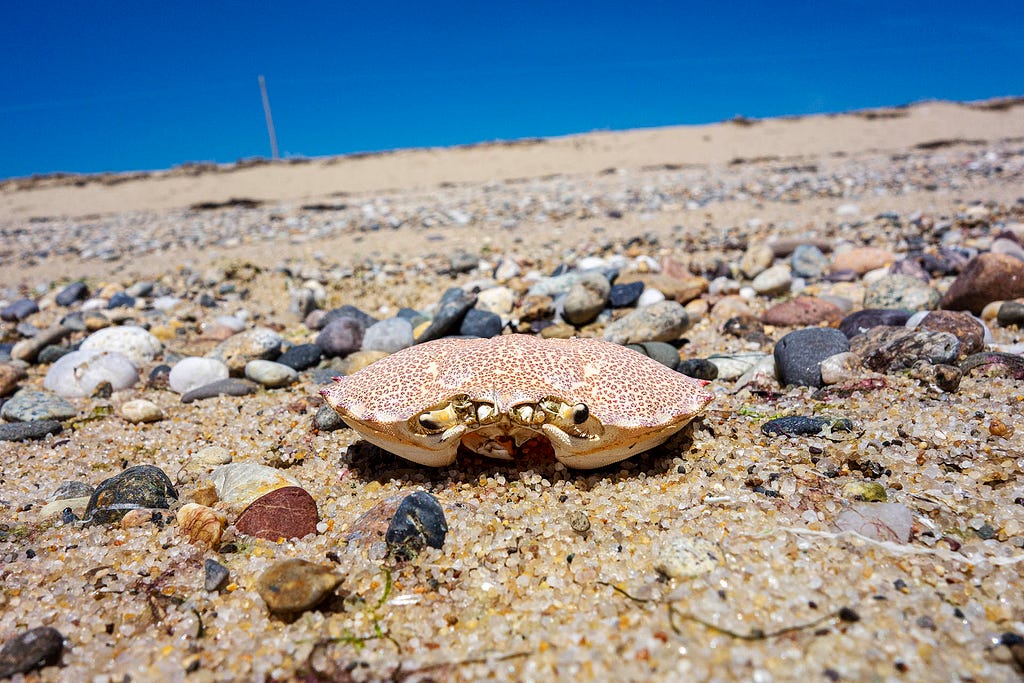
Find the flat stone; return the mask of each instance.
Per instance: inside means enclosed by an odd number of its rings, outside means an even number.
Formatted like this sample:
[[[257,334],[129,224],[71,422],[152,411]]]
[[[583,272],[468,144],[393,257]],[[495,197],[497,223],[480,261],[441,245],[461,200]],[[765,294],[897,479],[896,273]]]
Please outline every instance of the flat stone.
[[[612,286],[609,293],[608,304],[613,308],[621,308],[635,306],[645,287],[644,283],[639,281],[627,283],[617,283]]]
[[[389,525],[384,539],[390,552],[398,559],[408,560],[414,558],[424,546],[440,549],[444,543],[448,530],[443,508],[434,496],[424,491],[416,491],[402,500]]]
[[[834,304],[815,297],[801,296],[788,301],[781,302],[771,307],[761,317],[762,323],[779,326],[805,326],[838,323],[842,316],[841,310]]]
[[[770,267],[774,260],[774,252],[771,246],[762,242],[756,242],[749,245],[740,261],[739,268],[741,273],[748,279],[752,279]]]
[[[61,306],[69,306],[78,301],[88,297],[89,291],[87,285],[81,281],[77,281],[69,284],[58,293],[55,298],[55,302]]]
[[[623,274],[616,282],[624,285],[639,281],[645,286],[645,290],[657,290],[666,298],[684,304],[697,298],[709,290],[709,281],[704,277],[692,275],[680,278],[661,273],[640,273],[631,272]]]
[[[74,417],[77,413],[75,407],[58,395],[50,392],[31,389],[23,389],[5,402],[0,410],[0,415],[4,420],[23,422],[36,421],[65,420]]]
[[[1001,352],[980,352],[967,357],[958,365],[964,374],[974,374],[989,377],[1007,377],[1019,380],[1024,379],[1024,357],[1016,354]]]
[[[228,368],[231,375],[236,377],[243,375],[245,366],[250,360],[275,360],[280,354],[283,341],[280,335],[276,331],[263,327],[258,327],[233,335],[216,346],[207,356],[223,362]]]
[[[315,366],[319,363],[322,357],[322,353],[318,345],[311,343],[292,345],[277,358],[277,362],[292,368],[297,371],[302,371]]]
[[[849,419],[841,418],[830,418],[814,416],[787,416],[768,421],[761,426],[762,433],[768,436],[805,436],[816,435],[827,429],[831,431],[851,431],[853,427],[852,423]]]
[[[295,382],[298,377],[298,372],[289,366],[274,361],[262,360],[253,360],[246,364],[245,371],[245,377],[269,388],[277,388],[287,386]]]
[[[913,311],[934,309],[938,307],[940,297],[937,291],[929,285],[913,277],[905,275],[887,275],[872,283],[866,289],[863,301],[864,309],[901,309]]]
[[[31,338],[20,341],[10,350],[11,359],[34,363],[42,349],[57,343],[74,332],[73,328],[58,324],[48,328]]]
[[[185,394],[197,388],[228,378],[230,373],[226,364],[217,359],[204,357],[187,357],[180,360],[171,368],[167,378],[169,387],[176,393]]]
[[[344,357],[361,349],[366,329],[360,320],[346,316],[335,319],[323,327],[316,339],[316,343],[325,357]]]
[[[901,309],[865,309],[849,314],[840,322],[839,329],[850,339],[858,335],[862,334],[875,327],[884,326],[902,326],[910,319],[910,313]]]
[[[0,678],[7,678],[39,668],[59,664],[64,647],[64,636],[56,629],[44,626],[30,629],[19,633],[6,642],[0,650]]]
[[[162,410],[154,402],[144,399],[137,399],[126,402],[121,406],[120,411],[123,418],[129,422],[134,423],[148,423],[162,420],[164,416]]]
[[[563,316],[566,321],[577,326],[585,325],[595,320],[607,304],[611,286],[607,278],[599,272],[590,271],[585,273],[569,290],[563,302]]]
[[[254,393],[258,390],[258,385],[250,381],[236,378],[228,378],[207,384],[191,390],[182,395],[181,400],[183,404],[223,395],[234,396],[243,396]]]
[[[275,562],[260,575],[256,582],[256,589],[272,614],[283,615],[294,615],[314,608],[339,586],[342,579],[331,566],[320,565],[301,559],[289,559]]]
[[[883,248],[866,246],[858,247],[838,252],[833,254],[832,265],[832,271],[852,271],[858,275],[862,275],[870,271],[892,264],[897,259],[891,251]]]
[[[214,592],[225,586],[230,575],[229,569],[212,558],[207,558],[204,563],[204,589],[209,592]]]
[[[62,425],[60,421],[52,420],[35,420],[33,421],[6,423],[0,423],[0,441],[9,441],[16,442],[20,441],[42,439],[49,435],[61,433]]]
[[[858,355],[866,368],[881,372],[890,372],[912,367],[921,359],[933,364],[949,364],[955,361],[959,353],[960,341],[953,335],[946,332],[914,331],[905,328],[877,327],[850,341],[850,350]]]
[[[690,325],[690,319],[683,305],[675,301],[666,300],[633,311],[606,326],[603,337],[609,341],[621,344],[639,343],[651,341],[671,341],[680,339]]]
[[[476,302],[474,306],[474,310],[480,310],[492,312],[500,316],[508,316],[513,309],[516,299],[515,293],[510,287],[501,286],[484,289],[478,293]]]
[[[668,343],[662,342],[645,342],[637,344],[629,344],[627,347],[653,359],[674,370],[678,367],[680,361],[680,357],[677,349]]]
[[[844,334],[838,330],[830,328],[806,328],[788,333],[776,344],[773,352],[779,381],[784,385],[799,385],[815,387],[821,387],[823,383],[820,370],[820,362],[829,357],[849,350],[849,342]]]
[[[273,490],[254,500],[241,514],[235,522],[235,526],[240,533],[273,541],[283,539],[300,538],[316,532],[316,526],[319,520],[316,502],[308,492],[297,486],[288,486]]]
[[[765,296],[773,296],[783,294],[789,291],[792,284],[792,277],[791,270],[788,264],[780,264],[767,269],[756,276],[751,282],[751,286],[756,293]]]
[[[378,322],[367,328],[363,337],[361,346],[361,350],[381,351],[391,354],[414,345],[413,326],[409,320],[399,317],[393,317]]]
[[[38,305],[30,299],[19,299],[0,309],[0,319],[10,322],[15,322],[20,321],[39,311]]]
[[[983,253],[971,260],[951,285],[941,300],[941,308],[953,310],[968,310],[975,314],[980,314],[985,305],[992,301],[1015,299],[1024,296],[1024,263],[1013,257],[1005,254]]]

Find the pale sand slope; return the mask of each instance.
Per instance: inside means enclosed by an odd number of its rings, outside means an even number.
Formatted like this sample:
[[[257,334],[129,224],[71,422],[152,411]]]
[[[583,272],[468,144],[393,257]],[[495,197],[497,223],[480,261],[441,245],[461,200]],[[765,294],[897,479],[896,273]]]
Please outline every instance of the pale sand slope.
[[[117,212],[182,208],[197,203],[243,197],[272,202],[307,200],[342,192],[360,193],[430,188],[442,183],[473,183],[560,174],[592,174],[611,167],[631,169],[660,164],[689,165],[720,165],[738,159],[815,157],[901,150],[938,141],[965,140],[990,142],[1024,137],[1024,106],[1009,100],[1002,105],[931,102],[903,108],[806,117],[596,133],[543,140],[442,149],[416,149],[378,155],[326,158],[295,164],[266,164],[192,175],[173,171],[116,183],[88,182],[78,186],[66,181],[8,182],[0,189],[0,222],[24,220],[36,216],[80,216]]]

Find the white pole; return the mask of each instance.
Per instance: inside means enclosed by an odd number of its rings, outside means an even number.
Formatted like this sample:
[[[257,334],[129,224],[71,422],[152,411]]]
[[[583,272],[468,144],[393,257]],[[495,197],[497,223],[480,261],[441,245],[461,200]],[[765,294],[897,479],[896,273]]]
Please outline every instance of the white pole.
[[[267,92],[265,80],[263,75],[258,76],[261,93],[270,142],[273,160],[279,159],[278,147],[274,127],[269,100]]]

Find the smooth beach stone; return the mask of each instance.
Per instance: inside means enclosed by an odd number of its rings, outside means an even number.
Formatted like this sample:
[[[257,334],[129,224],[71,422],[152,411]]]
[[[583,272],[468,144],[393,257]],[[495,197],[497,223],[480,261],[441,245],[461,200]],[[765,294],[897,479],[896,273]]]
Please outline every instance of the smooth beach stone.
[[[162,364],[154,367],[148,375],[146,385],[150,388],[157,388],[162,389],[169,386],[169,375],[172,368],[168,365]]]
[[[608,341],[620,344],[640,343],[651,341],[672,341],[681,338],[690,325],[690,319],[683,305],[674,300],[665,300],[633,311],[606,326],[603,337]]]
[[[181,403],[189,403],[219,396],[243,396],[255,393],[258,389],[258,385],[250,381],[236,378],[228,378],[209,383],[191,390],[181,396]]]
[[[922,264],[917,259],[902,259],[895,262],[889,269],[889,275],[901,275],[911,277],[927,284],[931,282],[931,277]]]
[[[630,282],[631,283],[614,284],[610,289],[608,299],[608,304],[613,308],[621,308],[635,306],[643,292],[645,287],[644,283],[640,281]]]
[[[227,464],[232,462],[233,458],[228,450],[219,446],[207,446],[192,454],[183,464],[176,475],[176,479],[179,484],[190,483],[207,476],[216,467]]]
[[[783,264],[771,267],[757,275],[751,282],[751,286],[757,294],[768,296],[783,294],[789,290],[792,284],[792,276],[790,266]]]
[[[94,332],[81,343],[80,350],[86,351],[91,350],[121,353],[138,367],[150,362],[163,351],[163,343],[149,332],[141,327],[131,326],[106,327]]]
[[[773,353],[779,380],[782,385],[798,385],[819,387],[823,385],[820,369],[820,362],[835,354],[849,351],[849,342],[843,333],[833,328],[807,328],[790,332],[777,342]]]
[[[192,390],[229,377],[229,370],[226,364],[217,359],[205,357],[185,357],[178,361],[170,370],[168,377],[168,384],[172,391],[180,394],[184,394]]]
[[[74,330],[59,324],[50,327],[31,338],[20,341],[13,346],[10,352],[11,359],[32,363],[36,361],[40,352],[45,348],[60,341],[71,334]]]
[[[219,466],[211,473],[210,478],[214,484],[219,500],[233,507],[245,507],[261,496],[274,490],[285,487],[301,487],[300,482],[292,476],[275,468],[254,463],[231,463]]]
[[[642,308],[663,301],[667,299],[666,295],[658,289],[648,286],[645,287],[635,304],[637,308]]]
[[[22,631],[6,641],[0,651],[0,678],[7,678],[26,673],[34,669],[58,664],[64,649],[64,637],[56,628],[44,626]]]
[[[449,256],[449,274],[467,273],[478,267],[480,260],[477,256],[463,251],[459,251]]]
[[[829,259],[818,246],[811,244],[801,244],[796,246],[790,257],[790,268],[794,276],[809,279],[815,279],[821,277],[828,269],[830,265]]]
[[[539,279],[531,285],[527,292],[527,296],[534,296],[538,295],[552,297],[566,294],[573,285],[583,277],[584,273],[580,271],[570,271]]]
[[[586,325],[596,319],[606,305],[609,297],[611,286],[607,278],[597,272],[590,271],[583,274],[581,278],[570,287],[563,302],[563,317],[569,323],[578,326]]]
[[[904,275],[887,275],[872,283],[866,289],[863,301],[864,309],[886,309],[929,310],[937,308],[940,300],[939,294],[935,289],[915,278]]]
[[[842,317],[842,311],[834,304],[815,297],[807,296],[800,296],[791,300],[778,303],[769,308],[761,317],[762,323],[778,326],[805,326],[837,323]]]
[[[673,535],[656,546],[653,552],[654,558],[654,569],[660,574],[670,579],[680,580],[689,579],[711,572],[720,564],[723,556],[722,550],[713,542],[699,537],[684,535]]]
[[[0,397],[8,396],[16,390],[20,382],[28,377],[26,370],[19,366],[11,363],[0,363]]]
[[[67,307],[80,300],[84,299],[88,296],[89,292],[87,285],[81,281],[77,281],[69,284],[60,291],[55,297],[55,301],[58,305]]]
[[[768,421],[761,426],[762,433],[768,436],[805,436],[816,435],[827,429],[833,431],[843,431],[848,432],[852,430],[853,424],[849,419],[802,416],[787,416]]]
[[[860,358],[852,352],[845,352],[830,356],[820,362],[819,367],[823,384],[829,386],[852,378],[860,374],[861,366]]]
[[[839,324],[838,329],[844,333],[850,339],[875,327],[884,326],[903,326],[910,317],[910,313],[901,309],[864,309],[847,315]]]
[[[974,374],[989,377],[1007,377],[1020,380],[1024,378],[1024,357],[1016,354],[1001,352],[980,352],[967,357],[960,363],[959,367],[964,374]]]
[[[343,357],[359,350],[362,346],[366,328],[360,320],[345,316],[333,320],[322,328],[315,341],[324,356],[329,357]]]
[[[40,350],[37,359],[37,363],[41,365],[49,365],[55,363],[59,360],[73,351],[70,347],[62,345],[49,345]]]
[[[344,317],[352,318],[358,321],[364,329],[371,326],[379,320],[351,304],[347,304],[326,312],[321,321],[320,329],[337,319]]]
[[[843,497],[847,499],[868,502],[886,502],[887,496],[884,486],[878,482],[858,481],[853,481],[844,485],[842,492]]]
[[[678,350],[670,344],[663,342],[646,342],[637,344],[628,344],[627,347],[651,358],[674,370],[678,367],[680,360]]]
[[[289,289],[289,303],[288,310],[299,318],[304,319],[312,312],[317,309],[317,304],[316,295],[311,289],[304,287],[297,287]]]
[[[438,549],[442,548],[447,534],[448,528],[443,509],[437,499],[427,491],[416,491],[403,499],[391,520],[385,535],[385,541],[390,552],[398,559],[411,560],[426,546]]]
[[[90,521],[104,524],[119,521],[128,510],[142,508],[153,508],[168,509],[174,501],[178,499],[178,494],[169,478],[160,468],[150,465],[139,465],[127,469],[116,475],[103,481],[97,486],[90,499],[85,512],[85,518]]]
[[[206,357],[215,359],[224,363],[232,376],[241,376],[244,372],[245,365],[252,360],[275,360],[280,354],[283,341],[280,335],[272,329],[261,327],[251,329],[237,333],[218,344]]]
[[[134,307],[136,304],[136,299],[125,291],[115,293],[111,296],[107,304],[107,309],[114,309],[122,307]]]
[[[996,318],[999,325],[1005,327],[1015,326],[1020,327],[1024,327],[1024,303],[1010,301],[1006,301],[999,306]]]
[[[76,408],[58,394],[31,389],[23,389],[6,401],[0,409],[0,417],[9,421],[25,422],[36,421],[65,420],[74,417],[77,413]]]
[[[460,336],[471,337],[490,338],[501,334],[504,324],[500,316],[495,313],[474,308],[467,311],[460,325],[458,332]]]
[[[833,254],[831,269],[835,271],[842,271],[849,270],[854,272],[858,275],[863,275],[870,271],[885,267],[893,263],[896,259],[895,255],[887,249],[878,247],[864,246],[843,250]]]
[[[987,303],[992,301],[1007,300],[1024,297],[1024,263],[1009,255],[992,253],[983,253],[971,260],[950,286],[941,301],[941,308],[952,310],[967,310],[978,315]]]
[[[31,299],[19,299],[0,309],[0,319],[10,322],[15,322],[20,321],[39,311],[38,305]]]
[[[204,589],[208,592],[215,592],[226,585],[231,572],[222,564],[211,558],[207,558],[204,563]]]
[[[763,353],[740,353],[738,354],[726,354],[709,356],[706,360],[714,365],[717,370],[717,379],[727,381],[736,380],[771,356]]]
[[[712,381],[718,378],[718,367],[713,363],[706,359],[687,359],[680,362],[676,368],[678,372],[690,377],[707,381]]]
[[[277,358],[277,362],[292,368],[297,371],[303,371],[318,364],[322,357],[321,349],[315,344],[309,343],[292,346],[285,351]]]
[[[298,377],[297,371],[290,367],[274,361],[262,360],[253,360],[246,364],[245,371],[245,377],[269,388],[276,388],[286,386],[295,382]]]
[[[963,312],[958,312],[943,310],[929,311],[918,324],[916,329],[938,332],[947,332],[957,337],[960,341],[959,358],[984,350],[985,326],[970,314]]]
[[[14,442],[41,439],[52,434],[59,434],[63,427],[60,421],[54,420],[33,420],[24,422],[0,423],[0,441],[10,441]]]
[[[338,413],[329,406],[323,405],[318,410],[314,417],[313,422],[315,429],[322,432],[328,432],[347,427],[346,423],[342,419]]]
[[[768,269],[772,265],[775,255],[773,249],[767,243],[761,242],[756,242],[749,245],[741,258],[739,266],[739,270],[746,278],[751,279]]]
[[[179,533],[191,543],[207,549],[215,549],[219,546],[223,532],[227,525],[227,518],[224,513],[208,506],[196,503],[187,503],[177,510],[175,517]]]
[[[504,286],[498,286],[484,289],[478,293],[476,302],[474,306],[474,310],[488,311],[496,314],[500,316],[508,316],[513,309],[516,299],[516,293],[511,289]]]
[[[390,354],[412,346],[414,342],[413,333],[413,327],[410,321],[404,318],[392,317],[373,324],[365,332],[362,339],[361,350],[368,350],[381,351]]]
[[[248,505],[235,522],[236,529],[243,534],[268,540],[277,541],[281,539],[300,538],[316,532],[316,526],[319,520],[316,502],[309,493],[299,486],[289,486],[276,489],[261,496]]]
[[[44,388],[64,396],[72,398],[91,396],[101,384],[108,383],[113,391],[120,391],[135,385],[138,380],[138,372],[135,364],[126,356],[118,352],[92,349],[71,352],[63,356],[52,365],[44,378]]]
[[[342,581],[342,577],[335,572],[332,566],[320,565],[301,559],[288,559],[275,562],[258,577],[255,588],[272,614],[289,616],[313,609],[333,592]]]
[[[907,543],[910,539],[913,521],[913,515],[905,505],[898,503],[858,503],[841,511],[833,522],[838,531],[850,531],[874,540]]]
[[[955,361],[959,353],[960,341],[953,335],[947,332],[919,331],[896,327],[876,327],[850,341],[850,350],[858,355],[866,368],[880,372],[889,372],[910,368],[920,359],[933,364],[949,364]]]
[[[619,281],[622,285],[639,281],[645,285],[645,289],[641,297],[641,302],[648,291],[656,291],[661,293],[665,298],[685,304],[698,297],[709,289],[709,281],[703,277],[687,274],[677,277],[662,273],[636,273],[630,272],[622,275]]]
[[[154,402],[144,399],[137,399],[126,402],[121,406],[120,411],[123,418],[129,422],[134,423],[148,423],[162,420],[164,416],[162,410]]]
[[[443,295],[441,306],[426,328],[420,332],[416,339],[417,344],[444,337],[456,333],[468,311],[472,309],[476,301],[476,295],[457,288],[451,288]]]

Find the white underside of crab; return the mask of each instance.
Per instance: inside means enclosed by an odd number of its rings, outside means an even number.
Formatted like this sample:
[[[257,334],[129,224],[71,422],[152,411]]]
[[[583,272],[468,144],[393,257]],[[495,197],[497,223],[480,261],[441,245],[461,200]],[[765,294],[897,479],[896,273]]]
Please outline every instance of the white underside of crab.
[[[329,405],[366,440],[406,459],[429,466],[451,465],[461,447],[493,458],[512,459],[534,438],[548,441],[557,460],[572,468],[593,468],[616,462],[659,445],[700,413],[713,397],[705,382],[684,376],[643,355],[619,345],[593,339],[548,340],[526,335],[509,335],[486,339],[443,339],[414,346],[387,357],[350,376],[337,378],[335,384],[320,391]]]

